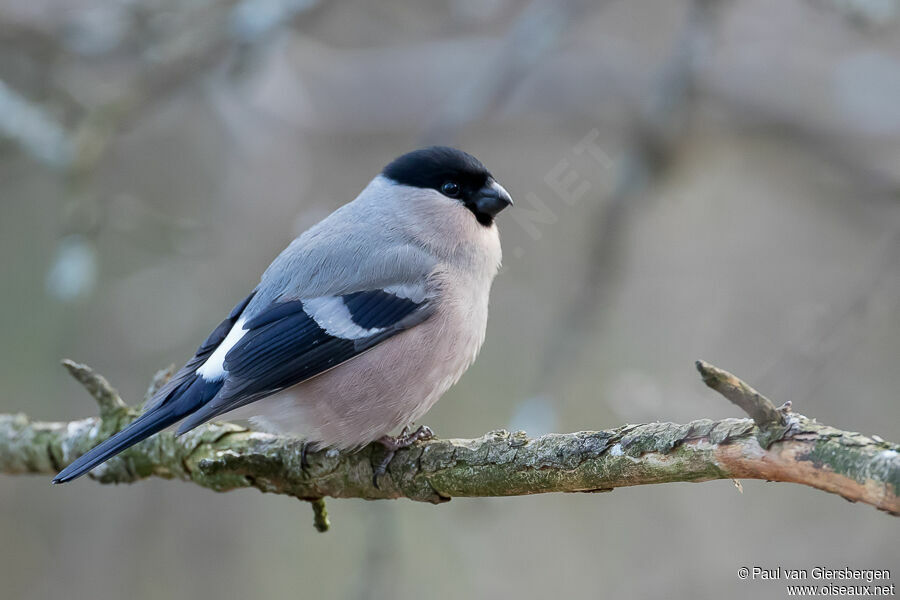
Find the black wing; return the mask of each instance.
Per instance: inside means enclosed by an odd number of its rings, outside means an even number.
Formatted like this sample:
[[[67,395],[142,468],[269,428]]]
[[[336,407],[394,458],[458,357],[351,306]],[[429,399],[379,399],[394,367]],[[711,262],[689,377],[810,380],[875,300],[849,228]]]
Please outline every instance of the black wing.
[[[197,369],[205,363],[223,341],[248,305],[254,294],[252,294],[236,306],[229,315],[212,333],[198,349],[194,357],[161,388],[147,405],[142,415],[111,437],[105,440],[74,461],[54,478],[54,483],[62,483],[77,478],[104,461],[173,424],[200,408],[215,397],[223,385],[223,381],[207,380],[197,373]]]
[[[188,417],[177,430],[183,433],[217,416],[302,382],[326,371],[358,355],[382,341],[427,319],[433,312],[427,301],[417,302],[380,289],[333,297],[277,302],[245,322],[242,328],[247,331],[224,356],[224,382],[216,396]]]
[[[192,383],[197,378],[196,370],[205,363],[210,356],[226,337],[256,293],[256,289],[235,306],[226,319],[222,321],[199,347],[192,358],[178,371],[174,374],[166,384],[158,390],[144,408],[145,413],[149,412],[163,404],[174,395],[178,395],[179,388],[184,388]]]

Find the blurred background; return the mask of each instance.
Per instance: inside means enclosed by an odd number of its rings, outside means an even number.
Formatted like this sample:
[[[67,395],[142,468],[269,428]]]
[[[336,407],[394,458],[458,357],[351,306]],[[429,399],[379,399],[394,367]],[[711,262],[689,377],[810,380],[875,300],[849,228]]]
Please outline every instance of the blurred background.
[[[499,219],[506,260],[493,292],[487,341],[477,364],[424,420],[442,437],[473,437],[500,426],[533,434],[605,428],[627,423],[743,416],[700,382],[692,362],[701,357],[737,374],[774,400],[834,426],[900,440],[900,2],[893,0],[736,0],[652,1],[392,0],[3,0],[0,4],[0,326],[0,412],[25,412],[37,419],[66,420],[96,414],[96,405],[58,365],[63,356],[86,362],[108,377],[130,403],[139,402],[155,370],[185,360],[291,238],[352,197],[394,156],[426,143],[452,143],[480,157],[517,200]],[[0,575],[4,598],[323,598],[514,597],[784,597],[783,585],[739,581],[740,566],[893,568],[900,585],[900,537],[894,518],[797,485],[744,482],[742,494],[728,481],[619,489],[610,494],[455,500],[438,508],[409,502],[330,501],[333,531],[317,535],[306,504],[250,491],[216,494],[192,485],[159,480],[108,488],[85,480],[53,489],[46,478],[0,478]]]

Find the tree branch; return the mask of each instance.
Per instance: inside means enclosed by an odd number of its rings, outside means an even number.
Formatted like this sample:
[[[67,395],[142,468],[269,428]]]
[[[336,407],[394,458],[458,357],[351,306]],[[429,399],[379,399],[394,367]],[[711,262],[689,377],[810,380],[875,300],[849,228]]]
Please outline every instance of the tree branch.
[[[772,424],[783,425],[785,421],[784,417],[778,410],[771,401],[729,372],[717,368],[699,359],[695,365],[706,385],[721,394],[753,418],[754,422],[761,427]]]
[[[128,407],[120,397],[118,393],[104,377],[98,374],[86,365],[66,359],[61,362],[73,378],[83,385],[88,392],[97,402],[99,406],[101,419],[106,420],[126,411]]]
[[[375,444],[348,455],[329,450],[308,453],[308,468],[301,468],[301,440],[262,433],[229,423],[212,423],[177,438],[170,431],[154,436],[95,469],[90,476],[101,483],[129,483],[152,476],[189,481],[216,491],[251,488],[315,502],[317,528],[328,528],[322,497],[378,499],[399,498],[438,503],[457,497],[509,496],[553,492],[601,492],[624,486],[746,478],[799,483],[869,504],[894,515],[900,515],[900,446],[879,439],[837,429],[774,405],[737,378],[706,363],[697,362],[705,381],[750,413],[767,418],[748,419],[698,420],[686,424],[656,423],[623,426],[610,430],[527,437],[524,432],[495,431],[476,439],[434,439],[397,452],[378,488],[372,484],[372,466],[378,463],[384,450]],[[51,475],[138,415],[138,410],[106,400],[100,406],[114,406],[102,416],[64,423],[36,422],[23,415],[0,415],[0,473]],[[115,393],[110,385],[83,365],[68,366],[98,399]]]

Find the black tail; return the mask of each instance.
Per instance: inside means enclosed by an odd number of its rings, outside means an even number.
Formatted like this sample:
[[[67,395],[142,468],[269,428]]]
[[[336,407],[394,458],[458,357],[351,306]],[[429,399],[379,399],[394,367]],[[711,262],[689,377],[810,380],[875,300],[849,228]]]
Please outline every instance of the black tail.
[[[222,381],[208,381],[198,375],[192,375],[170,392],[162,401],[151,408],[124,429],[95,447],[77,459],[58,474],[52,483],[64,483],[80,476],[119,453],[173,424],[197,410],[217,393],[222,385]]]
[[[219,325],[199,348],[194,357],[165,384],[145,407],[146,412],[124,429],[80,457],[58,474],[52,483],[63,483],[79,477],[101,463],[171,425],[197,410],[215,396],[223,385],[223,381],[208,381],[195,372],[209,357],[224,339],[255,294],[255,290],[246,298],[237,304],[226,319]]]

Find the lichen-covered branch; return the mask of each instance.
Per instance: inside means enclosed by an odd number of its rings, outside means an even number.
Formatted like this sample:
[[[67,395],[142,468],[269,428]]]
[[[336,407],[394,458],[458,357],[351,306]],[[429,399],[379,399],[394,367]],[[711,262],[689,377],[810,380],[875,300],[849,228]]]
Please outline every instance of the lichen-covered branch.
[[[377,487],[372,483],[373,468],[385,451],[375,444],[351,455],[330,451],[309,452],[307,469],[301,468],[301,440],[262,433],[232,424],[212,423],[178,438],[168,431],[145,441],[94,470],[90,476],[102,483],[129,483],[152,476],[189,481],[216,491],[251,488],[313,501],[324,497],[377,499],[400,498],[436,503],[455,497],[508,496],[553,492],[594,492],[635,485],[747,478],[799,483],[872,505],[891,514],[900,515],[900,447],[879,439],[826,426],[781,407],[774,422],[757,423],[750,419],[698,420],[686,424],[660,423],[626,425],[610,430],[547,435],[532,439],[522,432],[495,431],[476,439],[434,439],[398,452]],[[137,410],[109,401],[110,385],[97,385],[98,376],[78,365],[68,366],[97,398],[107,398],[105,416],[64,423],[35,422],[24,415],[0,415],[0,473],[52,475],[136,416]],[[697,363],[706,382],[734,381],[747,402],[770,402],[735,377],[705,363]],[[316,503],[319,526],[328,527],[323,504]]]

